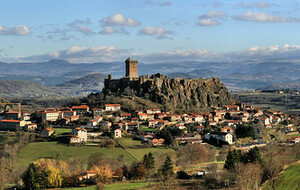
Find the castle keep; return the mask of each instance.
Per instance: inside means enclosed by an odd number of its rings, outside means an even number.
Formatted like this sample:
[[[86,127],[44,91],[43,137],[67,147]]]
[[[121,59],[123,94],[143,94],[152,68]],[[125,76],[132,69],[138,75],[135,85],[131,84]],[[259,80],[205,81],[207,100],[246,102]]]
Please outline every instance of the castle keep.
[[[127,58],[125,62],[126,66],[126,72],[125,77],[127,77],[131,79],[138,78],[138,74],[137,67],[138,61],[136,60],[132,60],[129,58],[131,57]]]
[[[107,93],[113,92],[113,93],[117,92],[121,92],[127,87],[135,89],[136,88],[142,84],[155,78],[165,78],[165,76],[158,74],[160,73],[150,76],[151,75],[143,76],[138,76],[138,70],[137,65],[138,67],[138,61],[136,60],[132,60],[128,57],[125,61],[125,76],[119,79],[113,79],[113,75],[108,75],[108,79],[105,79],[103,92],[106,94]]]

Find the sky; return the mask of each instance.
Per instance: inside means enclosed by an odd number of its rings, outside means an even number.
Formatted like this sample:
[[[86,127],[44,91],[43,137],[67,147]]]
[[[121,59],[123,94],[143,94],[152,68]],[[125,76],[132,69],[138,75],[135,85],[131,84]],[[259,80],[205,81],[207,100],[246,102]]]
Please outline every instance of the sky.
[[[146,63],[159,62],[186,61],[233,61],[258,60],[295,57],[300,54],[300,1],[294,0],[285,1],[281,0],[263,1],[250,0],[246,1],[238,0],[225,0],[221,1],[205,0],[87,0],[0,0],[1,9],[0,24],[0,62],[32,62],[47,61],[53,59],[63,59],[75,63],[85,63],[123,61],[128,56]]]

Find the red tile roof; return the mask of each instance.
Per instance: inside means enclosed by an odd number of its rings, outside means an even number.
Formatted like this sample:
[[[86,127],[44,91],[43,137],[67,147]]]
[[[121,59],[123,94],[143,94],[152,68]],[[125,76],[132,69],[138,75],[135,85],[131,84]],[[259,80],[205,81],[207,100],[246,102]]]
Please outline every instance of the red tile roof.
[[[1,122],[22,122],[19,120],[10,120],[5,119],[1,120]]]
[[[118,104],[105,104],[105,107],[120,107],[122,105]]]

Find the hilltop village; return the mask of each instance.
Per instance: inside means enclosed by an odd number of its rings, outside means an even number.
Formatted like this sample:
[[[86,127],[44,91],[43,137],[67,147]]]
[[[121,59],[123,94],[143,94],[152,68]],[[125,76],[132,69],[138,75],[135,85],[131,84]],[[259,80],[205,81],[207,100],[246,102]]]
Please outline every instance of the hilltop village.
[[[34,142],[57,142],[76,149],[95,147],[116,149],[120,148],[136,161],[141,154],[134,154],[133,150],[147,151],[143,159],[143,167],[146,167],[147,156],[151,157],[149,150],[168,151],[183,152],[187,155],[194,151],[189,148],[200,145],[209,148],[201,149],[199,157],[206,152],[206,158],[202,160],[211,161],[219,160],[224,165],[227,150],[224,154],[224,148],[229,149],[224,168],[228,167],[228,157],[230,150],[240,150],[247,153],[253,150],[257,151],[256,147],[263,147],[274,143],[292,145],[300,142],[299,125],[295,119],[283,112],[273,111],[238,102],[226,105],[215,106],[208,112],[190,112],[178,114],[156,107],[149,107],[145,109],[139,109],[127,113],[119,102],[103,103],[104,107],[84,104],[38,110],[32,113],[22,112],[21,103],[16,103],[18,109],[11,103],[2,103],[5,107],[0,117],[0,133],[11,138],[19,137],[22,130],[34,136]],[[113,79],[111,74],[105,82],[106,89],[114,91],[120,91],[119,86],[133,86],[151,79],[155,76],[139,77],[137,73],[137,62],[128,58],[126,62],[126,76],[121,79]],[[97,176],[106,169],[100,170],[92,167],[70,174],[78,180],[75,184],[97,184]],[[176,166],[178,175],[183,171],[192,176],[203,176],[206,169],[191,169],[191,166],[179,160]],[[142,179],[147,174],[133,177],[129,175],[125,176],[125,172],[123,168],[115,171],[109,170],[109,179],[123,180],[130,179]],[[123,153],[118,156],[118,163],[125,162],[126,158]],[[213,159],[209,158],[210,151],[214,152]],[[56,160],[63,153],[58,151]],[[48,187],[59,187],[64,185],[61,184],[57,186],[53,185]],[[136,169],[137,165],[134,165],[132,170]],[[171,158],[167,157],[166,162]],[[178,172],[180,167],[182,171]]]

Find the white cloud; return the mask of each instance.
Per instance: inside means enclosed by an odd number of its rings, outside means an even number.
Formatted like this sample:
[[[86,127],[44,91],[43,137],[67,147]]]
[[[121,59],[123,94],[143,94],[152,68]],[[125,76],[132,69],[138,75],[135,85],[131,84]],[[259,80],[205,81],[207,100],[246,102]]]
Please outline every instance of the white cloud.
[[[102,27],[104,28],[98,33],[103,34],[111,34],[116,32],[114,28],[115,27],[108,26],[104,26],[106,27]]]
[[[171,38],[168,35],[172,34],[173,32],[166,30],[165,29],[161,27],[156,27],[149,26],[142,28],[139,32],[140,35],[144,35],[155,36],[159,39],[167,38]]]
[[[140,25],[139,21],[135,20],[131,18],[127,18],[122,15],[123,14],[118,13],[104,18],[100,21],[104,24],[102,25],[109,26],[128,26],[133,27],[131,26],[136,26]]]
[[[206,18],[208,19],[200,19],[200,22],[199,20],[198,25],[203,26],[212,26],[219,25],[222,23],[220,21],[212,19]]]
[[[64,50],[52,52],[46,54],[30,56],[26,57],[18,57],[13,60],[15,61],[36,62],[41,61],[45,61],[53,59],[61,59],[69,61],[73,63],[84,63],[103,62],[107,62],[118,61],[128,54],[128,50],[117,49],[116,47],[112,46],[104,46],[88,47],[84,47],[74,46],[70,48],[65,50]]]
[[[72,31],[79,32],[87,36],[96,34],[97,33],[93,31],[93,29],[88,25],[91,25],[91,22],[89,18],[85,19],[87,20],[82,20],[78,19],[74,21],[73,22],[68,24],[68,27],[70,28],[65,29],[66,33],[68,31]]]
[[[275,15],[271,15],[263,12],[253,12],[249,11],[245,13],[240,15],[233,16],[232,18],[236,20],[245,21],[263,22],[289,22],[293,21],[292,19]]]
[[[127,18],[123,15],[119,13],[103,18],[101,21],[101,22],[103,26],[102,30],[98,33],[105,35],[109,34],[118,33],[128,34],[127,30],[126,32],[126,27],[135,27],[141,24],[140,23],[140,22],[136,20],[131,18]]]
[[[271,3],[263,1],[257,1],[259,2],[249,3],[251,4],[246,4],[242,2],[240,2],[236,5],[239,7],[246,8],[267,8],[271,7],[278,6],[277,4],[273,3]]]
[[[200,16],[199,18],[218,18],[227,17],[227,14],[223,12],[217,11],[213,11],[209,12],[206,14]]]
[[[107,46],[85,47],[74,46],[68,49],[64,50],[51,52],[46,54],[23,57],[10,58],[6,57],[1,60],[11,62],[34,62],[47,61],[53,59],[63,59],[71,62],[72,63],[83,63],[106,62],[110,62],[119,61],[130,55],[138,59],[144,63],[152,63],[157,62],[166,63],[190,61],[194,61],[203,62],[203,61],[240,62],[252,60],[254,62],[270,60],[282,60],[297,61],[299,64],[300,54],[300,45],[290,45],[286,44],[282,46],[275,45],[268,47],[262,47],[256,46],[242,51],[226,52],[215,52],[204,49],[193,49],[172,51],[160,52],[148,54],[132,54],[129,50],[119,49],[113,46]]]
[[[24,25],[18,25],[12,28],[7,27],[3,26],[0,25],[0,35],[14,35],[21,36],[30,34],[30,28],[29,30],[28,26]]]
[[[213,26],[222,24],[222,20],[227,17],[227,14],[223,12],[217,11],[213,11],[209,12],[200,16],[199,17],[200,20],[199,21],[197,24],[197,25],[204,26]]]

